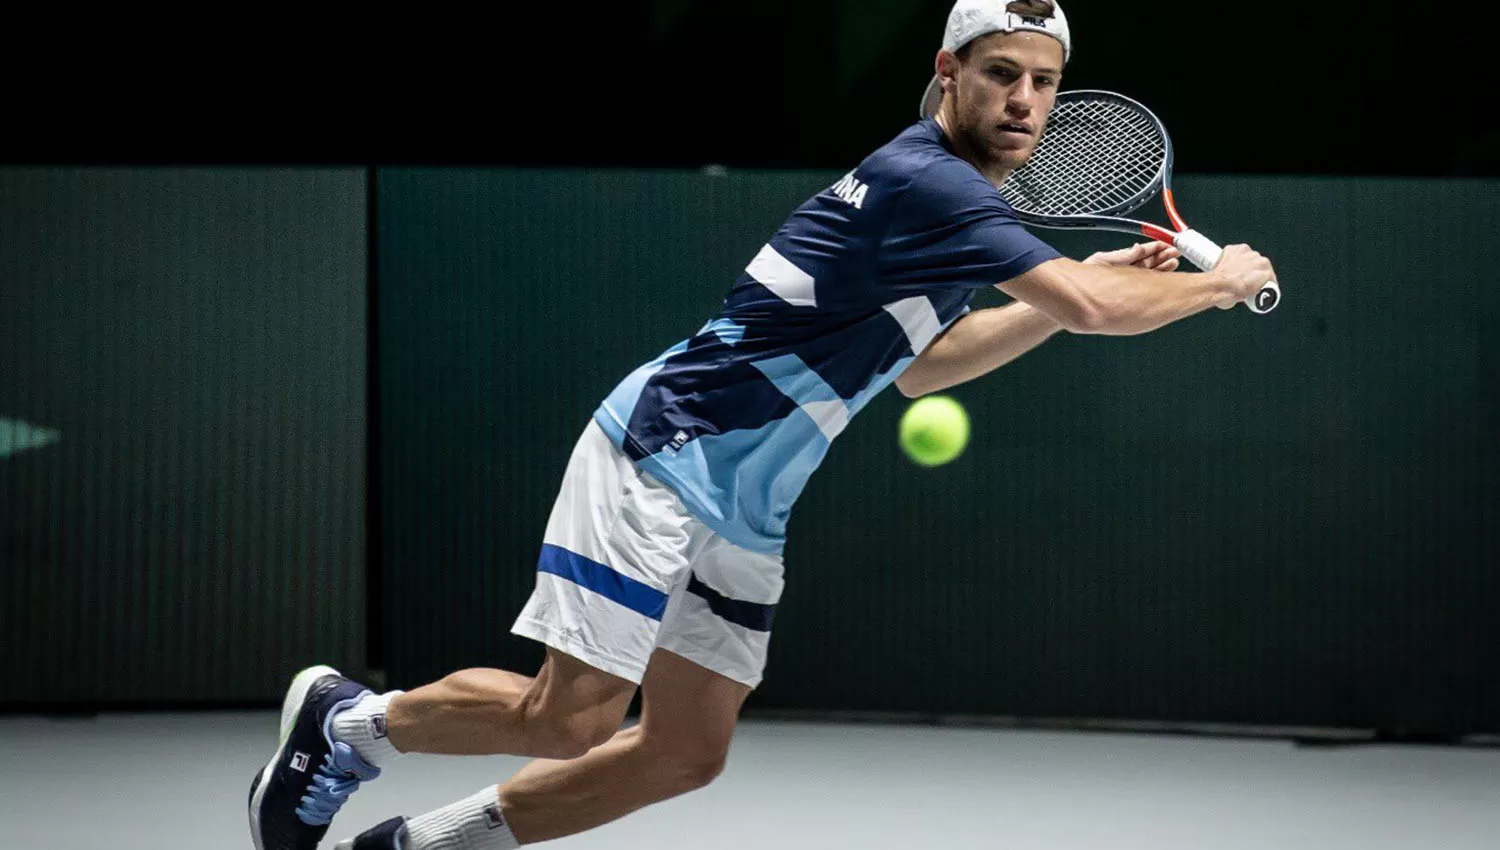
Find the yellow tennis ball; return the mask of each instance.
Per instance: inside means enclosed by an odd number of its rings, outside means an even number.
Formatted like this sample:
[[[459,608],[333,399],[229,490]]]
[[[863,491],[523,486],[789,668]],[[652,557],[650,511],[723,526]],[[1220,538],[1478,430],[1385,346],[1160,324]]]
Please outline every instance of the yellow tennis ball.
[[[917,464],[930,467],[947,463],[958,457],[966,446],[970,432],[970,425],[966,410],[955,400],[946,396],[926,396],[914,402],[900,419],[899,440],[904,451]]]

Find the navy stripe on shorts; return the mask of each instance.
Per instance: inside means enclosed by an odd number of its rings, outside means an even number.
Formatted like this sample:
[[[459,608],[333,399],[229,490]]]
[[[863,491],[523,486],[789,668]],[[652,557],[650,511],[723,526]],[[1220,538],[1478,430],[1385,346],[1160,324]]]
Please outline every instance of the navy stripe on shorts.
[[[755,631],[770,632],[776,605],[768,605],[733,599],[725,596],[703,583],[696,575],[691,575],[688,587],[688,591],[704,599],[713,613],[727,621]]]

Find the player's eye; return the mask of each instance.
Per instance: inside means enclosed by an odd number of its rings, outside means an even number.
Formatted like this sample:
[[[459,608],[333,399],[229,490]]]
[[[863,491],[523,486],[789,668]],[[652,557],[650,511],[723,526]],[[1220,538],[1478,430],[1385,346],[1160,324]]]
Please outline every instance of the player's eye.
[[[989,70],[991,75],[998,79],[1005,80],[1009,80],[1014,78],[1014,73],[1011,69],[1003,67],[993,67]]]
[[[1037,88],[1050,88],[1056,85],[1056,81],[1052,78],[1047,76],[1041,76],[1034,79]]]

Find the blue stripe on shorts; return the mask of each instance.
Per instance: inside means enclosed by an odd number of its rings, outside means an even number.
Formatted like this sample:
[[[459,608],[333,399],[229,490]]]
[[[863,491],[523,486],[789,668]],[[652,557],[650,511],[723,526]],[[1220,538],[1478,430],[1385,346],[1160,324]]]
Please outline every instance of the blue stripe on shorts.
[[[668,602],[668,594],[622,574],[607,566],[560,547],[544,543],[538,562],[538,571],[553,574],[586,588],[627,608],[657,621],[661,620]]]

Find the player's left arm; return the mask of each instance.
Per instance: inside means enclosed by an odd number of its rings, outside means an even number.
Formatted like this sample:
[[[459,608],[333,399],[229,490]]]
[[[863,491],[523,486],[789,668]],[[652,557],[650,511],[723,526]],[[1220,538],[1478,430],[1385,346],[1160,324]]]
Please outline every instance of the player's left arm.
[[[1002,307],[973,311],[955,322],[926,348],[894,383],[905,396],[914,398],[973,380],[1010,362],[1043,343],[1062,328],[1055,320],[1027,304],[1018,301]],[[1180,254],[1175,248],[1155,241],[1116,251],[1096,253],[1083,262],[1104,265],[1127,265],[1167,272],[1175,270]]]

